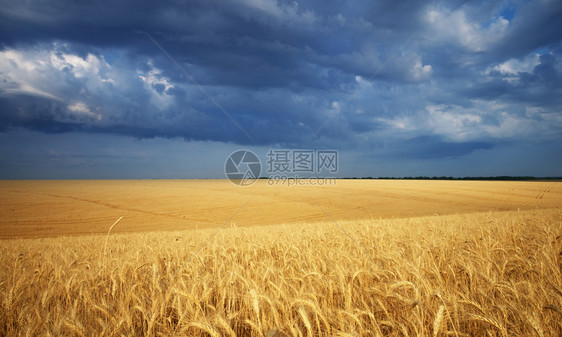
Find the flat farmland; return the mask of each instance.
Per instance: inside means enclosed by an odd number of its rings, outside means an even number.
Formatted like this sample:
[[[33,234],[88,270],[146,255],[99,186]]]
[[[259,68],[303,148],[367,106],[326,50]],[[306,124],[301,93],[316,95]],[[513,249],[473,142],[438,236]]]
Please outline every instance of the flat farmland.
[[[562,183],[554,182],[444,181],[382,180],[338,180],[326,186],[287,186],[287,184],[271,185],[264,179],[249,186],[241,187],[224,180],[63,180],[59,181],[0,181],[0,238],[96,234],[104,234],[116,219],[124,217],[113,232],[162,231],[198,229],[222,226],[228,220],[240,227],[325,221],[328,213],[334,220],[382,219],[492,211],[556,208],[562,206]]]
[[[558,182],[398,181],[388,180],[339,180],[332,186],[271,186],[264,180],[243,188],[222,180],[118,180],[110,181],[0,181],[0,220],[2,235],[0,242],[0,336],[253,336],[272,337],[307,336],[562,336],[562,185]]]

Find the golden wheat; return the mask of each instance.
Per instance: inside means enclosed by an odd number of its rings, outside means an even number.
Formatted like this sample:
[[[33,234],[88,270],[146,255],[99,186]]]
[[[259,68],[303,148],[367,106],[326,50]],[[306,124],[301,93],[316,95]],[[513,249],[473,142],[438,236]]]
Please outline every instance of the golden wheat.
[[[331,222],[244,228],[228,226],[204,245],[216,230],[115,234],[108,243],[106,236],[95,236],[0,240],[1,259],[0,286],[2,301],[0,316],[0,335],[111,336],[115,335],[274,336],[556,336],[562,335],[562,210],[551,209],[421,217],[404,219],[378,219],[339,222],[341,229]]]
[[[374,217],[379,218],[397,218],[495,211],[558,208],[562,202],[562,182],[467,181],[378,180],[337,180],[337,184],[326,186],[270,186],[267,180],[260,180],[242,189],[227,180],[128,180],[0,181],[0,238],[10,238],[108,234],[108,226],[121,216],[125,219],[109,233],[216,228],[237,211],[244,200],[251,200],[235,216],[233,226],[243,227],[261,225],[274,225],[301,222],[316,222],[330,220],[320,208],[324,208],[335,221],[354,220]]]

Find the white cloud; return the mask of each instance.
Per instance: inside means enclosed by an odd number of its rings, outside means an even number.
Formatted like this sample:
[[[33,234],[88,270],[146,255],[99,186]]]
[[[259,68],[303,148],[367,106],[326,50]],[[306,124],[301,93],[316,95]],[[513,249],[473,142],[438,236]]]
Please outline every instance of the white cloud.
[[[532,73],[534,69],[540,62],[540,54],[533,53],[523,58],[519,59],[509,59],[508,61],[498,64],[490,66],[484,71],[484,75],[489,75],[493,71],[497,72],[506,80],[510,82],[514,82],[519,80],[520,73]]]
[[[92,54],[88,54],[85,59],[75,54],[61,53],[54,51],[50,52],[50,61],[51,65],[60,71],[68,70],[78,79],[83,78],[87,79],[94,86],[98,86],[102,83],[107,82],[114,83],[114,80],[108,75],[111,70],[111,66],[101,57],[96,56]]]
[[[110,77],[111,67],[103,58],[90,54],[84,59],[77,55],[59,52],[55,44],[53,49],[29,50],[23,50],[7,49],[0,52],[0,89],[4,95],[28,94],[58,100],[63,100],[58,92],[61,86],[65,86],[68,74],[73,78],[84,80],[87,90],[95,90],[114,80]]]
[[[430,65],[423,65],[421,59],[422,58],[418,56],[414,62],[410,69],[410,74],[412,79],[416,82],[420,81],[424,81],[430,78],[433,72],[432,66]]]
[[[87,76],[91,74],[95,74],[99,73],[100,67],[100,60],[95,56],[91,54],[87,55],[86,60],[76,55],[70,54],[59,54],[52,52],[50,55],[50,60],[52,65],[59,70],[70,69],[76,78],[82,78]]]
[[[451,140],[460,141],[465,141],[475,136],[475,132],[478,132],[482,119],[478,110],[464,108],[457,106],[435,105],[426,106],[427,117],[426,124],[435,133],[445,136]]]
[[[278,17],[282,16],[283,12],[279,7],[278,7],[276,2],[271,0],[243,0],[242,3],[251,8],[257,9],[272,16]]]
[[[164,86],[164,91],[174,87],[173,86],[170,82],[169,79],[163,76],[161,70],[154,68],[153,69],[149,71],[146,75],[139,75],[139,79],[140,78],[147,84],[151,86],[160,85]]]
[[[412,131],[416,130],[418,126],[414,123],[414,119],[413,118],[405,117],[396,117],[391,119],[377,118],[376,120],[383,123],[387,125],[392,129],[397,129],[402,132],[407,131]]]
[[[509,27],[509,21],[501,17],[496,18],[491,24],[485,27],[475,22],[471,22],[466,16],[464,11],[458,10],[450,13],[431,8],[426,14],[425,20],[430,26],[431,34],[428,38],[436,41],[440,41],[448,43],[459,44],[468,50],[474,52],[479,52],[487,49],[505,35]]]
[[[174,97],[166,92],[168,90],[174,87],[168,78],[163,75],[161,70],[153,67],[151,62],[148,63],[152,68],[148,73],[144,74],[139,74],[138,76],[144,83],[145,88],[151,93],[151,100],[153,104],[157,107],[162,110],[166,108],[173,103]],[[158,90],[157,87],[159,86],[163,87],[163,90]]]
[[[439,135],[450,141],[459,142],[487,139],[522,139],[529,138],[534,140],[556,136],[555,132],[562,127],[562,117],[537,107],[528,107],[523,115],[512,111],[514,107],[503,104],[478,100],[473,102],[473,107],[464,107],[456,105],[429,105],[420,113],[407,116],[398,116],[391,118],[380,118],[376,120],[388,126],[391,132],[402,133],[407,136],[424,135]]]
[[[92,112],[88,106],[83,102],[78,101],[68,105],[68,109],[72,114],[73,116],[81,118],[83,117],[90,118],[100,121],[102,119],[102,115],[97,113]]]
[[[48,66],[42,57],[30,57],[26,53],[11,49],[0,51],[0,90],[3,95],[12,95],[25,94],[59,100],[61,99],[54,94],[49,92],[49,86],[42,82],[40,77]]]
[[[253,16],[257,19],[267,21],[263,16],[264,14],[280,22],[299,25],[300,27],[307,26],[313,26],[317,21],[316,15],[311,10],[301,10],[297,1],[295,1],[291,4],[283,5],[274,0],[230,0],[235,3],[235,8],[243,10],[242,14],[246,16]],[[246,11],[249,7],[250,11]],[[243,6],[239,6],[241,3]]]

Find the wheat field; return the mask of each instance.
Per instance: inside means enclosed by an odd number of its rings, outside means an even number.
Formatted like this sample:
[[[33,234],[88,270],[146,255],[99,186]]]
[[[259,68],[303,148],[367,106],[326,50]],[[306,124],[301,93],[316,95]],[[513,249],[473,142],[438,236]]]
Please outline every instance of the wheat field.
[[[274,225],[299,222],[322,222],[328,218],[319,208],[320,204],[336,221],[353,220],[367,218],[399,218],[479,212],[555,208],[562,204],[562,182],[450,181],[382,180],[338,180],[336,184],[317,186],[303,186],[271,185],[262,179],[248,187],[237,186],[226,180],[63,180],[58,181],[0,181],[0,238],[38,237],[104,234],[116,219],[123,217],[119,225],[114,228],[114,233],[214,228],[220,226],[247,201],[245,205],[232,220],[239,226]]]
[[[364,211],[352,219],[329,202],[349,199],[349,185],[335,187],[329,196],[322,197],[322,191],[274,189],[282,197],[297,193],[314,193],[310,199],[317,201],[317,218],[309,218],[311,210],[298,203],[289,210],[301,209],[304,215],[300,221],[254,226],[227,218],[212,226],[161,231],[129,228],[120,233],[120,226],[128,226],[126,217],[116,224],[117,217],[107,222],[102,233],[63,236],[52,233],[56,226],[30,238],[28,227],[19,238],[12,226],[0,244],[0,292],[2,296],[0,336],[42,335],[53,336],[447,336],[560,336],[562,331],[562,214],[559,183],[481,183],[481,199],[487,199],[491,188],[505,188],[508,193],[490,199],[490,210],[483,210],[484,202],[477,203],[476,198],[458,197],[463,194],[478,195],[477,184],[430,182],[426,184],[400,182],[399,188],[410,191],[397,200],[392,212],[384,209],[379,217]],[[436,200],[436,194],[444,194],[450,208],[438,215],[432,207],[423,210],[418,200]],[[14,197],[12,216],[30,206]],[[414,216],[396,211],[406,208],[409,193],[414,196],[410,206]],[[521,190],[528,188],[532,200],[526,201]],[[370,188],[358,183],[354,191]],[[256,193],[244,188],[241,195]],[[70,223],[65,226],[80,226],[84,224]],[[97,203],[114,204],[105,199]],[[371,195],[379,193],[371,187]]]

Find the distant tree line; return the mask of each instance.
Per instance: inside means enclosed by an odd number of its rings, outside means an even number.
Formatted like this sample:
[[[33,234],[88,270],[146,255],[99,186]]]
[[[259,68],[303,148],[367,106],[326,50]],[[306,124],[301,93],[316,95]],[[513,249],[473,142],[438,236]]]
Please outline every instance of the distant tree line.
[[[523,176],[496,176],[474,177],[463,177],[441,176],[431,176],[433,177],[425,176],[417,176],[413,177],[407,176],[405,177],[345,177],[340,179],[363,179],[370,180],[374,179],[387,180],[468,180],[501,181],[541,181],[545,180],[552,181],[562,181],[562,177],[545,177]]]
[[[362,180],[462,180],[485,181],[562,181],[562,177],[545,177],[523,176],[492,176],[474,177],[470,176],[466,177],[438,176],[416,176],[394,177],[388,177],[384,176],[380,177],[374,177],[368,176],[366,177],[343,177],[339,178],[333,177],[328,177],[331,178],[341,179]],[[315,179],[328,178],[326,177],[322,177],[312,176],[307,178]],[[268,179],[271,177],[262,176],[257,179]]]

